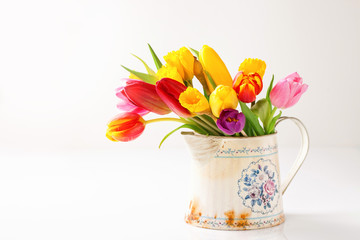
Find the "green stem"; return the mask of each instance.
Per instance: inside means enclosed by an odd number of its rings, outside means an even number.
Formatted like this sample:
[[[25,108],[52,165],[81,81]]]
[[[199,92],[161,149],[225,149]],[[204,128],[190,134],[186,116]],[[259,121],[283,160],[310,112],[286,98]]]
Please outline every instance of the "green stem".
[[[205,132],[207,132],[207,130],[197,123],[190,118],[188,119],[187,119],[190,123],[196,126]]]
[[[158,118],[156,119],[146,120],[146,122],[145,120],[146,124],[157,122],[168,121],[172,121],[176,122],[185,123],[185,124],[189,122],[186,121],[181,119],[175,118]]]
[[[214,125],[213,123],[208,120],[203,116],[202,115],[198,115],[197,117],[204,122],[210,126],[210,127],[221,135],[224,135],[222,131],[220,130],[215,126]]]
[[[264,127],[267,135],[268,133],[269,135],[270,131],[269,127],[271,120],[272,120],[275,113],[277,109],[277,107],[273,106],[275,107],[271,110],[270,114],[263,124],[264,124]]]
[[[193,121],[198,124],[202,127],[206,129],[207,131],[213,135],[219,136],[219,134],[215,131],[211,129],[213,128],[211,128],[206,124],[202,122],[203,121],[196,119],[195,117],[191,119],[193,120]]]

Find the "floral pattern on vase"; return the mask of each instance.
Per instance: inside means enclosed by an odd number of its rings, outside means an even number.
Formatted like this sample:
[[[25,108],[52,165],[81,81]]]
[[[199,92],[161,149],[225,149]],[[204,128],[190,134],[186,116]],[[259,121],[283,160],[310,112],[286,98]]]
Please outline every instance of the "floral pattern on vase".
[[[238,181],[239,190],[238,193],[239,197],[243,199],[243,204],[251,209],[251,211],[257,213],[266,214],[272,212],[276,207],[278,203],[279,197],[279,175],[276,168],[276,165],[268,159],[266,160],[262,158],[257,161],[251,162],[247,168],[242,171],[241,177]]]

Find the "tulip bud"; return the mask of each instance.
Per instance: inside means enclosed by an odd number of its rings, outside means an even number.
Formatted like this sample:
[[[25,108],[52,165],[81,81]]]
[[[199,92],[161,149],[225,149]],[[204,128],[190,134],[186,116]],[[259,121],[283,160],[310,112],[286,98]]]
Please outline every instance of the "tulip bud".
[[[255,101],[257,96],[261,91],[263,87],[262,79],[265,72],[266,66],[265,62],[259,59],[254,59],[248,58],[243,61],[240,66],[238,74],[235,77],[233,81],[233,87],[237,94],[239,100],[245,103],[249,103]]]
[[[106,133],[106,137],[110,140],[115,142],[120,141],[125,142],[133,140],[140,136],[144,130],[146,124],[144,119],[139,115],[135,113],[131,113],[125,112],[127,113],[122,113],[117,115],[116,117],[112,119],[108,125],[108,128]]]
[[[238,104],[238,100],[236,94],[236,93],[232,88],[228,86],[218,85],[215,89],[211,94],[209,98],[210,107],[212,112],[215,117],[219,117],[220,114],[223,109],[236,109],[236,108]]]
[[[245,125],[245,121],[246,121],[245,117],[243,113],[239,113],[236,109],[226,109],[222,110],[220,115],[219,118],[216,123],[217,123],[218,128],[228,135],[232,135],[234,134],[242,131]]]
[[[284,108],[282,109],[288,108],[296,104],[299,100],[302,94],[307,90],[308,86],[307,84],[303,84],[303,79],[299,76],[297,72],[296,72],[289,75],[283,79],[278,82],[274,87],[270,93],[270,98],[271,102],[275,107],[280,108]]]
[[[246,75],[242,72],[239,72],[235,77],[233,87],[237,94],[239,100],[245,103],[249,103],[254,101],[256,100],[256,96],[260,93],[263,87],[262,80],[259,74],[255,73],[250,74]]]
[[[204,45],[201,50],[199,56],[199,61],[201,62],[202,66],[206,72],[210,75],[216,85],[232,86],[232,79],[230,74],[226,66],[222,60],[216,52],[210,47],[206,45]],[[207,85],[211,93],[214,89],[213,85],[209,82],[208,76],[204,76],[206,77]]]

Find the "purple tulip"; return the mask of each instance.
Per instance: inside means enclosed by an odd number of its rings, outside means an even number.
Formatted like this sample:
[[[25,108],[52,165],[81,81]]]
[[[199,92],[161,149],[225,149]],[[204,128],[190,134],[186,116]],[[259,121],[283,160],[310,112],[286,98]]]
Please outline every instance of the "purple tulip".
[[[302,94],[307,90],[308,86],[307,84],[303,84],[303,81],[301,77],[296,72],[289,75],[283,79],[281,80],[275,85],[270,94],[270,98],[273,105],[278,108],[282,108],[283,109],[288,108],[296,104],[299,100]]]
[[[216,123],[217,123],[218,128],[224,132],[225,134],[232,135],[234,134],[242,131],[245,125],[245,117],[243,113],[239,113],[236,109],[226,109],[222,110],[218,119]]]

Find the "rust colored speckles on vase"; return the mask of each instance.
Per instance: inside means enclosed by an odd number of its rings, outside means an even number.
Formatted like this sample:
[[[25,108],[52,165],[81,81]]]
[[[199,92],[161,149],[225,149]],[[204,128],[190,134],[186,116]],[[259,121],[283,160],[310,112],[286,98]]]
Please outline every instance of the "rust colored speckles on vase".
[[[226,217],[227,218],[225,222],[230,227],[237,227],[235,228],[249,226],[248,220],[247,219],[251,214],[251,212],[244,212],[239,214],[237,218],[235,215],[235,214],[234,210],[232,210],[224,213],[224,214]]]
[[[190,223],[194,221],[199,222],[199,220],[202,214],[201,213],[198,208],[198,203],[197,205],[196,201],[190,201],[189,209],[189,213],[187,215],[186,213],[185,221],[188,223]]]

